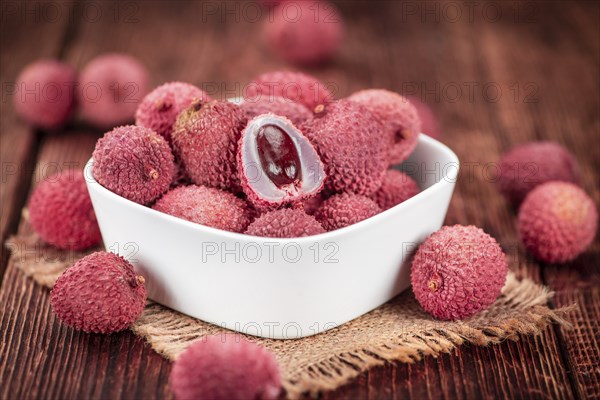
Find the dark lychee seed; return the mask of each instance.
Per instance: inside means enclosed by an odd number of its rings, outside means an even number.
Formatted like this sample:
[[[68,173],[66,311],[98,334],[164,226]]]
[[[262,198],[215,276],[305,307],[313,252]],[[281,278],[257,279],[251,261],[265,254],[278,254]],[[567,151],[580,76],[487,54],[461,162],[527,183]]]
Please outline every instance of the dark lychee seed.
[[[288,134],[281,128],[275,125],[269,124],[258,129],[256,143],[261,165],[263,169],[271,181],[279,188],[299,183],[302,177],[300,159],[296,147]]]

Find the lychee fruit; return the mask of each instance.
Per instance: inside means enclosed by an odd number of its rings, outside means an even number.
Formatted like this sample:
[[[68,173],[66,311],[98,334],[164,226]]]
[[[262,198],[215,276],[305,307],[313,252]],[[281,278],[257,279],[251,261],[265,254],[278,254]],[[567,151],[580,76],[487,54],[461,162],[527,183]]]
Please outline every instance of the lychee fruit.
[[[326,198],[323,194],[323,192],[320,192],[320,193],[303,201],[302,200],[301,206],[302,204],[302,209],[309,215],[314,215],[314,214],[323,203],[326,199]]]
[[[118,127],[107,133],[97,142],[93,155],[93,175],[97,182],[111,191],[132,201],[142,204],[147,204],[153,201],[168,190],[174,176],[175,170],[174,157],[168,144],[164,138],[148,128],[130,125]]]
[[[339,47],[343,36],[343,19],[337,7],[326,1],[302,1],[290,3],[284,3],[274,9],[271,13],[272,17],[265,21],[264,32],[267,42],[278,55],[289,63],[304,66],[315,66],[331,60]]]
[[[308,120],[312,119],[312,111],[308,110],[304,105],[281,97],[274,97],[270,98],[266,96],[261,96],[256,99],[243,102],[240,106],[246,113],[249,119],[251,119],[259,115],[270,113],[288,118],[294,125],[298,126]]]
[[[174,363],[170,376],[170,385],[177,400],[192,399],[231,400],[261,399],[268,400],[278,399],[281,390],[281,377],[278,363],[270,351],[237,335],[231,334],[223,334],[204,337],[190,345],[179,357]]]
[[[162,136],[170,143],[174,124],[179,113],[190,106],[195,100],[210,101],[210,96],[202,90],[191,84],[182,82],[168,82],[156,88],[146,95],[139,105],[135,114],[135,119],[136,125],[147,127],[153,130]]]
[[[119,255],[107,252],[95,252],[81,259],[63,273],[56,282],[51,292],[51,303],[54,312],[62,322],[74,328],[85,332],[102,333],[106,334],[123,330],[130,326],[141,314],[144,308],[146,300],[146,290],[144,284],[144,278],[135,274],[132,265]]]
[[[419,98],[415,96],[407,96],[407,98],[412,105],[416,108],[418,114],[421,121],[421,131],[431,137],[438,139],[442,136],[441,128],[438,119],[433,111],[430,106]]]
[[[386,171],[381,187],[370,197],[379,205],[383,211],[391,208],[418,194],[420,189],[415,181],[410,176],[400,171],[391,169]]]
[[[16,113],[28,123],[42,128],[53,129],[61,126],[72,116],[75,106],[75,86],[77,79],[75,70],[69,65],[53,60],[40,60],[26,66],[17,77],[15,94],[13,98]]]
[[[356,102],[345,100],[341,100],[325,106],[317,107],[313,120],[303,125],[303,131],[316,148],[324,164],[327,177],[325,187],[332,192],[351,192],[364,195],[370,195],[381,186],[383,176],[388,165],[387,156],[389,142],[381,140],[382,125],[367,108]]]
[[[274,71],[260,75],[247,85],[245,89],[244,98],[248,101],[257,101],[263,97],[269,100],[275,97],[282,97],[285,99],[302,104],[310,110],[313,110],[317,105],[331,103],[334,99],[332,92],[321,82],[316,78],[300,72],[284,71]]]
[[[407,159],[417,145],[418,136],[421,131],[421,122],[416,108],[404,97],[394,92],[382,89],[369,89],[359,91],[348,97],[349,100],[357,102],[365,106],[383,123],[384,127],[380,140],[385,141],[392,139],[392,145],[389,150],[389,163],[392,165],[398,164]]]
[[[287,208],[264,213],[249,225],[245,233],[249,235],[276,238],[293,238],[309,236],[325,233],[325,231],[321,225],[314,217],[307,214],[302,209],[288,209]]]
[[[99,243],[101,239],[100,232],[82,171],[74,170],[66,170],[48,177],[35,188],[29,202],[29,220],[34,230],[44,241],[61,249],[83,250]]]
[[[193,183],[227,190],[240,191],[240,185],[237,170],[237,148],[241,133],[248,121],[244,111],[237,105],[227,101],[216,100],[208,102],[198,100],[180,114],[176,121],[172,136],[175,151],[182,160],[186,171]]]
[[[518,229],[522,240],[527,250],[541,261],[552,263],[561,263],[571,261],[586,250],[593,240],[596,234],[598,221],[598,212],[592,199],[579,187],[571,183],[554,181],[542,184],[533,189],[526,197],[520,207],[518,215]]]
[[[497,185],[502,194],[513,204],[519,204],[532,189],[541,184],[551,181],[561,181],[579,183],[579,168],[575,157],[564,147],[557,143],[548,141],[524,143],[503,154],[499,163],[500,172],[498,176]]]
[[[365,196],[346,193],[335,195],[327,199],[315,213],[315,217],[327,231],[336,230],[354,224],[371,217],[381,212],[381,208],[371,199]]]
[[[80,74],[79,101],[83,118],[99,128],[106,129],[122,124],[128,123],[134,119],[134,114],[139,104],[148,91],[148,74],[146,68],[134,57],[124,54],[111,53],[99,56],[91,60],[83,69]]]
[[[242,134],[238,148],[238,169],[240,176],[242,188],[251,203],[260,209],[271,209],[298,202],[315,195],[322,189],[325,178],[324,167],[315,149],[307,138],[286,118],[270,114],[263,114],[249,121]]]
[[[490,306],[500,294],[506,280],[507,266],[505,254],[494,238],[475,226],[454,225],[443,227],[429,236],[419,247],[413,259],[411,270],[411,283],[416,299],[425,310],[436,318],[444,320],[459,320],[469,317]]]
[[[253,211],[248,206],[245,201],[228,192],[214,188],[192,185],[172,189],[163,196],[154,204],[153,208],[158,211],[199,224],[219,229],[240,233],[245,231],[253,216]]]

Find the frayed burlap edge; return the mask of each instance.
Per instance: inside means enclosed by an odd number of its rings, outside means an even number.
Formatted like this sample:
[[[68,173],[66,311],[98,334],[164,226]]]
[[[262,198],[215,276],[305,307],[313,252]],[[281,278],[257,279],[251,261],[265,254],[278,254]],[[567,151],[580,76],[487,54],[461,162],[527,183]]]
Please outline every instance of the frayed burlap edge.
[[[539,334],[550,322],[570,326],[563,316],[575,306],[552,310],[546,305],[554,293],[528,279],[518,280],[513,273],[509,273],[502,294],[490,308],[467,320],[452,322],[434,320],[421,309],[411,292],[407,291],[374,310],[337,328],[315,336],[294,340],[275,340],[246,336],[249,340],[260,344],[273,352],[281,368],[284,388],[288,396],[294,398],[306,393],[313,395],[340,387],[370,368],[391,361],[412,363],[426,357],[450,352],[461,344],[468,343],[483,346],[499,343],[507,339],[517,340],[519,336]],[[207,335],[229,332],[222,328],[184,315],[153,302],[149,301],[141,316],[131,328],[134,333],[145,338],[155,351],[172,361],[193,342]],[[39,284],[50,287],[62,271],[88,252],[64,252],[42,244],[35,235],[22,235],[8,240],[6,246],[12,251],[15,265]]]

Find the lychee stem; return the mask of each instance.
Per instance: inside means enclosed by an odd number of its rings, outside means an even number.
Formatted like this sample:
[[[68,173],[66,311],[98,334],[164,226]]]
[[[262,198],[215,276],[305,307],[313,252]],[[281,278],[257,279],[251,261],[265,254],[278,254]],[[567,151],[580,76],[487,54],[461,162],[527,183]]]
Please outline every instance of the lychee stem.
[[[434,273],[430,278],[427,285],[430,291],[433,292],[437,292],[441,285],[440,279],[441,280],[440,276],[436,273]]]
[[[154,180],[158,178],[159,176],[159,172],[154,169],[152,169],[149,173],[150,178]]]

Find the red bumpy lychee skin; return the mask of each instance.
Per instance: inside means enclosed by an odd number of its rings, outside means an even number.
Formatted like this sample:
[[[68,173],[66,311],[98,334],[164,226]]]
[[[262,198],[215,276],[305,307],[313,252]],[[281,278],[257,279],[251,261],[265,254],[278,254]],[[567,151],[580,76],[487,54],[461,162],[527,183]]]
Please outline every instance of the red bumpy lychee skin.
[[[386,170],[381,187],[370,197],[379,205],[383,211],[389,209],[403,202],[419,193],[419,188],[416,182],[408,175],[398,170]]]
[[[598,220],[598,212],[592,199],[580,188],[573,184],[564,182],[548,182],[533,189],[527,196],[520,207],[518,217],[518,227],[521,239],[528,251],[541,261],[553,263],[561,263],[571,261],[583,252],[591,243],[596,235]]]
[[[147,128],[139,126],[120,126],[107,133],[97,143],[93,155],[93,176],[100,184],[115,193],[132,201],[142,204],[148,204],[167,191],[173,179],[175,170],[174,157],[168,144],[162,136]]]
[[[308,139],[286,118],[270,114],[263,114],[249,121],[242,134],[238,148],[238,167],[242,188],[248,199],[257,209],[264,210],[277,208],[298,203],[317,194],[322,189],[325,179],[324,166],[315,149]]]
[[[262,347],[236,335],[230,334],[224,334],[205,337],[190,345],[179,357],[174,363],[170,376],[170,385],[177,400],[200,399],[223,400],[236,400],[257,399],[270,400],[277,399],[281,390],[281,378],[279,368],[276,360],[272,353]]]
[[[146,68],[137,60],[130,55],[112,53],[99,56],[90,61],[83,69],[80,74],[79,101],[83,118],[92,124],[103,129],[111,128],[117,125],[128,123],[134,119],[134,114],[138,105],[148,91],[148,74]]]
[[[381,208],[371,199],[367,197],[353,194],[344,193],[335,195],[326,200],[316,212],[315,217],[327,231],[336,230],[354,224],[371,217],[381,212]]]
[[[325,184],[326,189],[334,193],[339,192],[351,192],[364,195],[370,195],[381,186],[383,176],[388,165],[387,156],[389,142],[381,140],[380,131],[384,128],[367,108],[358,103],[347,100],[341,100],[326,106],[318,106],[313,120],[305,124],[302,130],[316,148],[324,164],[327,177]]]
[[[136,275],[131,264],[121,257],[115,254],[106,252],[95,252],[79,260],[59,277],[54,286],[51,293],[51,303],[54,312],[62,322],[76,329],[96,333],[110,333],[120,331],[130,326],[142,313],[146,300],[146,290],[144,284],[144,277]]]
[[[310,110],[313,110],[317,105],[330,103],[334,100],[334,96],[328,88],[316,78],[306,74],[298,72],[284,71],[276,71],[261,74],[246,86],[244,97],[247,101],[256,101],[262,98],[271,99],[275,97],[282,97],[285,99],[302,104]]]
[[[136,125],[147,127],[153,130],[162,136],[170,143],[174,124],[179,113],[190,106],[196,100],[211,101],[210,96],[202,90],[191,84],[182,82],[168,82],[154,89],[142,100],[137,109],[135,116]]]
[[[426,134],[433,138],[438,139],[442,136],[441,128],[438,120],[435,114],[429,105],[416,96],[407,96],[407,98],[417,111],[418,114],[421,121],[421,131]]]
[[[29,201],[29,220],[35,232],[46,242],[62,249],[70,249],[79,250],[88,248],[99,243],[101,238],[99,229],[82,171],[72,170],[65,170],[47,178],[36,187]]]
[[[55,60],[40,60],[28,65],[16,79],[16,91],[13,99],[17,114],[30,124],[44,128],[53,129],[61,126],[72,116],[75,106],[75,86],[77,79],[75,70],[70,66]]]
[[[179,115],[175,124],[172,138],[175,151],[182,160],[185,168],[190,178],[195,184],[213,187],[236,192],[240,190],[239,178],[237,172],[237,148],[241,133],[247,122],[246,115],[240,107],[230,102],[214,100],[209,102],[197,101]]]
[[[191,185],[172,189],[156,202],[153,208],[158,211],[199,224],[238,233],[245,231],[253,216],[254,211],[247,206],[246,202],[229,192],[209,187]]]
[[[321,64],[332,59],[341,42],[343,35],[343,19],[337,8],[332,4],[326,1],[302,1],[293,3],[294,7],[290,7],[285,3],[275,8],[272,12],[272,18],[265,21],[264,32],[267,41],[275,52],[287,62],[298,65],[311,66]]]
[[[271,211],[263,214],[250,224],[245,233],[249,235],[276,238],[293,238],[309,236],[325,233],[325,231],[321,225],[314,217],[307,214],[302,209],[281,209],[279,210]]]
[[[421,131],[421,121],[415,107],[404,97],[396,93],[382,89],[367,89],[355,93],[348,97],[348,99],[359,103],[366,107],[381,121],[384,126],[380,140],[384,141],[391,140],[393,144],[389,150],[389,163],[392,165],[398,164],[407,159],[417,145],[418,136]]]
[[[251,119],[259,115],[270,113],[288,118],[294,125],[298,126],[308,120],[312,119],[312,111],[308,110],[304,105],[281,97],[273,97],[261,96],[253,100],[244,101],[240,106],[246,113],[249,119]]]
[[[500,160],[500,173],[497,183],[500,192],[513,204],[520,204],[529,192],[537,186],[550,181],[562,181],[574,183],[579,183],[579,168],[575,157],[565,148],[558,143],[546,141],[522,144],[513,148],[502,156]]]
[[[413,259],[411,270],[411,282],[416,299],[426,311],[438,319],[447,320],[458,320],[467,318],[489,307],[500,295],[506,279],[507,267],[506,257],[496,240],[477,227],[457,225],[453,226],[445,226],[431,235],[420,245]]]

